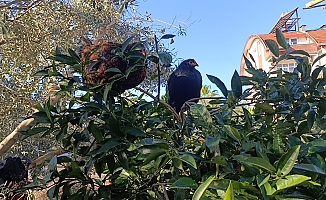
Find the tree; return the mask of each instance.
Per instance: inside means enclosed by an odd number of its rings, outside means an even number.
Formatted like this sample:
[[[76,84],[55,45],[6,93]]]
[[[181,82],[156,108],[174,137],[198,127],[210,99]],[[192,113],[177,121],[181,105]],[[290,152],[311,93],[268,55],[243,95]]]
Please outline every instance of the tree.
[[[155,47],[155,35],[157,32],[146,25],[146,19],[140,19],[135,16],[129,15],[129,8],[135,5],[135,1],[120,1],[114,0],[106,1],[88,0],[84,1],[76,0],[63,1],[43,0],[36,0],[34,1],[10,1],[4,2],[1,6],[0,13],[3,18],[0,23],[2,31],[0,44],[1,46],[1,77],[0,86],[2,94],[1,103],[4,107],[0,112],[0,125],[1,129],[0,134],[3,137],[9,134],[26,117],[33,113],[33,107],[47,98],[49,92],[47,88],[53,84],[57,84],[56,80],[44,79],[35,79],[33,75],[38,71],[47,67],[51,64],[47,58],[55,51],[57,46],[61,52],[70,49],[74,49],[77,53],[84,44],[88,42],[95,43],[110,40],[121,42],[125,41],[129,36],[135,36],[135,40],[146,40],[149,48]],[[157,81],[156,75],[157,67],[153,66],[148,69],[148,77],[141,87],[147,90],[156,91]],[[35,152],[35,155],[39,155],[39,151],[45,150],[40,147],[41,143],[37,144],[33,143],[33,139],[24,141],[30,144],[16,145],[17,152],[21,152],[25,145],[34,147],[28,150]],[[171,69],[168,66],[161,69],[162,81],[163,84]],[[158,53],[154,52],[152,54],[163,53],[167,51],[160,42]],[[70,69],[61,69],[61,71],[66,70]]]
[[[37,180],[28,187],[42,187],[42,181],[53,184],[48,193],[50,197],[70,198],[147,199],[282,199],[290,198],[303,199],[325,199],[325,186],[326,164],[323,158],[325,154],[325,92],[326,78],[318,76],[325,66],[320,66],[312,71],[312,66],[325,55],[321,55],[311,64],[308,60],[309,55],[303,51],[290,51],[280,30],[276,30],[277,40],[285,50],[285,54],[272,58],[275,64],[285,59],[295,59],[299,62],[294,73],[279,71],[266,72],[253,67],[249,60],[245,58],[248,71],[252,77],[240,77],[236,70],[231,79],[231,90],[227,90],[225,84],[218,78],[212,75],[207,76],[220,90],[223,96],[213,99],[207,107],[199,104],[191,106],[182,123],[176,121],[173,114],[166,105],[146,101],[141,96],[115,96],[107,85],[95,88],[84,88],[77,81],[69,84],[61,83],[61,92],[67,94],[70,98],[65,99],[67,108],[61,109],[48,103],[43,104],[35,118],[39,125],[27,131],[26,135],[40,134],[47,135],[54,134],[64,149],[73,153],[72,157],[53,157],[49,163],[49,174],[42,179]],[[85,95],[78,97],[71,93],[75,89],[83,90]],[[267,42],[273,47],[279,47],[273,40]],[[58,171],[57,164],[64,164],[64,169]],[[279,55],[279,48],[272,48],[272,52]],[[49,70],[48,76],[54,76],[54,68]],[[55,62],[55,65],[65,65],[64,62]],[[243,85],[249,88],[243,91]],[[61,182],[54,182],[58,177]]]

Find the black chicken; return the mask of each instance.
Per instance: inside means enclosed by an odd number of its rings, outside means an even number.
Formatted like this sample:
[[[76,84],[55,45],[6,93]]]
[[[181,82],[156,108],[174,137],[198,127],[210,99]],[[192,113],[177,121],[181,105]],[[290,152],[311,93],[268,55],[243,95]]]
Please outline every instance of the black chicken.
[[[202,77],[199,71],[194,68],[199,65],[197,63],[194,59],[187,59],[180,64],[174,72],[170,75],[167,88],[168,92],[168,104],[176,110],[176,112],[180,112],[181,108],[185,102],[193,98],[199,98],[202,85]],[[199,102],[197,100],[193,102]]]

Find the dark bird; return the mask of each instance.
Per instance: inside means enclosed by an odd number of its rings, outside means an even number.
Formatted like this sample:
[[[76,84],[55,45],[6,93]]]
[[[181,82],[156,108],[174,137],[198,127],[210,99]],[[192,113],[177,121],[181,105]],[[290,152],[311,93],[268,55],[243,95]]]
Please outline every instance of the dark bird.
[[[194,67],[198,66],[197,62],[193,59],[187,59],[180,64],[174,72],[170,75],[167,88],[168,92],[168,104],[176,110],[176,112],[180,112],[181,108],[185,102],[193,98],[199,98],[202,85],[202,77],[199,71]],[[195,103],[199,102],[196,99]]]
[[[124,92],[125,90],[133,88],[140,84],[144,80],[146,76],[146,54],[145,47],[140,43],[135,43],[129,44],[122,53],[122,44],[117,43],[113,42],[105,42],[107,43],[92,45],[93,44],[88,44],[83,47],[82,53],[81,57],[83,62],[85,63],[83,73],[83,82],[87,85],[92,86],[100,84],[108,83],[112,83],[112,89],[120,93]]]

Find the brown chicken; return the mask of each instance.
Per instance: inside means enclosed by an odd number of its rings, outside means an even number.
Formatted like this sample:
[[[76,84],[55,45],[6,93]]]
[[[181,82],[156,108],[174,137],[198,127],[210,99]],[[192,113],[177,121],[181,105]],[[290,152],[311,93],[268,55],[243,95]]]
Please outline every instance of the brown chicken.
[[[124,92],[125,90],[133,88],[137,86],[145,79],[146,75],[146,53],[144,45],[140,43],[135,43],[129,44],[126,48],[124,52],[121,52],[122,46],[121,44],[112,42],[106,42],[106,43],[94,45],[89,44],[84,46],[81,57],[83,62],[85,62],[84,69],[83,80],[86,85],[93,86],[100,84],[108,83],[112,83],[112,89],[120,93]]]

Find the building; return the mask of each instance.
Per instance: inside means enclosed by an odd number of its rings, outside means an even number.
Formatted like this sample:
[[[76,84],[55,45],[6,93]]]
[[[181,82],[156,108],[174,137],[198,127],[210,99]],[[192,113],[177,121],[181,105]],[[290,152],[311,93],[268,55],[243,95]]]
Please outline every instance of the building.
[[[287,41],[290,46],[290,50],[301,50],[305,51],[311,55],[310,60],[311,62],[320,55],[326,53],[326,25],[321,26],[319,29],[313,30],[306,30],[306,26],[304,25],[299,26],[299,19],[297,15],[297,8],[290,12],[282,14],[279,20],[268,34],[263,34],[251,35],[248,39],[245,45],[243,53],[252,63],[257,69],[262,69],[268,72],[274,70],[278,69],[282,69],[283,71],[292,72],[297,65],[295,60],[284,60],[280,62],[277,66],[272,66],[272,58],[273,54],[269,49],[264,40],[273,40],[277,42],[275,32],[277,28],[281,29]],[[244,59],[242,57],[240,67],[240,75],[245,76],[249,75],[245,69],[246,67]],[[326,64],[326,56],[318,62],[313,67],[324,65]],[[282,54],[286,51],[280,47],[280,53]],[[295,13],[297,17],[292,17]]]

